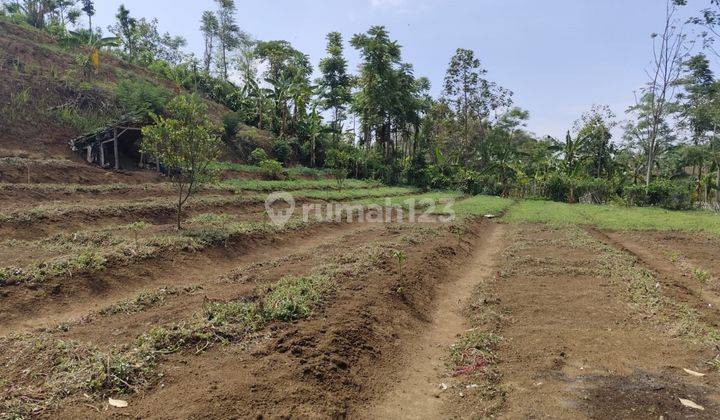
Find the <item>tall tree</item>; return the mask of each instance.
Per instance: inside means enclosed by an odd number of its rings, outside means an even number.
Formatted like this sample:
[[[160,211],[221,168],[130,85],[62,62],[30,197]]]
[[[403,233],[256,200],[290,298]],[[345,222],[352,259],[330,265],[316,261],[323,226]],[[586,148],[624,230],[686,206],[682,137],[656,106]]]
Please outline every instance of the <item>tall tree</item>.
[[[212,62],[214,47],[214,42],[219,30],[219,23],[215,14],[211,11],[205,11],[202,16],[201,21],[201,31],[202,31],[205,43],[204,58],[204,69],[206,73],[210,72]]]
[[[476,58],[473,51],[459,48],[451,59],[448,69],[445,76],[443,94],[449,102],[453,104],[462,129],[462,146],[467,150],[470,146],[470,133],[472,121],[478,119],[482,113],[483,91],[486,83],[482,77],[488,72],[481,67],[480,60]]]
[[[306,108],[312,91],[309,78],[313,70],[307,55],[293,48],[289,42],[282,40],[257,42],[254,52],[254,57],[267,67],[264,75],[265,80],[271,87],[271,97],[275,105],[274,120],[275,131],[282,137],[292,132],[296,133],[298,120],[301,116],[306,114]]]
[[[123,5],[120,5],[116,16],[116,24],[109,28],[112,33],[121,40],[123,47],[128,58],[133,62],[137,57],[137,39],[138,35],[137,26],[137,20],[130,15],[130,11]]]
[[[235,20],[236,5],[234,0],[215,0],[218,6],[217,17],[218,26],[217,35],[219,43],[219,62],[220,74],[223,79],[227,80],[229,76],[229,54],[240,46],[246,40],[247,36],[243,31],[241,31]]]
[[[640,110],[641,115],[648,120],[643,123],[646,127],[646,136],[642,139],[646,156],[646,164],[645,185],[649,188],[659,149],[659,144],[666,121],[672,110],[675,90],[681,74],[682,64],[688,53],[683,25],[679,23],[677,19],[678,7],[685,2],[681,0],[666,0],[665,10],[664,27],[661,33],[652,34],[653,42],[653,61],[648,73],[650,80],[642,90],[642,94],[636,101],[636,105],[629,110],[634,111]]]
[[[82,4],[83,6],[81,10],[85,12],[88,17],[89,21],[89,31],[91,38],[94,37],[93,32],[92,18],[95,14],[95,9],[94,0],[82,0]]]
[[[390,39],[388,31],[382,26],[373,26],[365,34],[355,34],[351,40],[351,45],[359,51],[363,60],[360,66],[360,73],[358,77],[358,90],[354,97],[353,108],[361,119],[363,134],[361,140],[369,147],[374,129],[377,143],[382,150],[386,159],[390,156],[391,118],[392,103],[396,92],[397,70],[401,63],[401,48],[397,42]]]
[[[473,51],[459,48],[451,59],[444,81],[443,96],[445,101],[453,106],[459,131],[460,145],[458,152],[454,154],[457,162],[478,157],[483,165],[489,164],[489,150],[483,142],[486,131],[502,116],[509,112],[512,106],[512,92],[484,78],[487,72],[482,66],[480,60],[476,58]]]
[[[583,114],[574,124],[574,129],[578,139],[582,142],[582,146],[578,150],[583,156],[587,164],[587,168],[590,175],[596,178],[610,177],[612,172],[612,162],[615,149],[611,142],[612,136],[611,132],[617,124],[615,121],[616,116],[608,106],[600,106],[594,105],[591,110]]]
[[[333,130],[333,135],[336,143],[342,131],[342,124],[346,117],[345,112],[352,98],[351,93],[352,78],[347,72],[347,61],[343,54],[343,42],[342,35],[337,32],[331,32],[326,36],[327,42],[326,52],[329,55],[320,61],[319,68],[322,74],[321,78],[317,82],[319,86],[319,98],[323,111],[332,110],[333,116],[331,125]]]

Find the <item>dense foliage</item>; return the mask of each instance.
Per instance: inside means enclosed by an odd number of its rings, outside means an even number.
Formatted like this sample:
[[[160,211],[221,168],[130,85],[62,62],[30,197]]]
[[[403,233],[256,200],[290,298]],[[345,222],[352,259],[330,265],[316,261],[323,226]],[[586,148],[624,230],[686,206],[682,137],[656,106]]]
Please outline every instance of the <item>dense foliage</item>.
[[[416,76],[413,66],[403,60],[402,49],[384,26],[374,26],[349,38],[349,44],[362,58],[356,74],[349,73],[343,35],[337,32],[328,33],[326,53],[315,70],[309,57],[285,40],[256,41],[235,23],[236,5],[233,0],[215,0],[215,7],[198,17],[205,47],[201,59],[183,51],[184,39],[157,31],[157,21],[135,17],[123,5],[118,9],[115,23],[107,28],[115,37],[100,45],[102,30],[91,25],[96,6],[89,0],[4,0],[3,14],[8,18],[40,28],[62,40],[76,39],[142,66],[227,107],[232,112],[223,117],[224,141],[234,144],[247,161],[262,165],[273,174],[282,172],[276,165],[301,164],[312,168],[325,167],[339,180],[350,177],[379,179],[389,184],[410,184],[426,189],[458,189],[466,192],[542,198],[568,202],[616,202],[690,209],[699,203],[720,202],[720,141],[716,129],[720,120],[720,83],[714,77],[707,54],[715,54],[712,35],[720,29],[720,3],[712,0],[701,16],[681,23],[675,16],[685,1],[667,0],[664,28],[653,36],[653,63],[647,72],[649,79],[622,125],[607,106],[593,106],[576,120],[563,140],[538,136],[524,129],[530,114],[515,105],[512,92],[490,80],[480,58],[472,50],[459,48],[450,59],[439,98],[431,97],[429,79]],[[169,98],[168,92],[138,80],[122,81],[116,92],[124,108],[160,112]],[[277,139],[267,144],[248,143],[238,132],[245,125],[272,132]],[[699,25],[705,49],[692,55],[684,25]]]

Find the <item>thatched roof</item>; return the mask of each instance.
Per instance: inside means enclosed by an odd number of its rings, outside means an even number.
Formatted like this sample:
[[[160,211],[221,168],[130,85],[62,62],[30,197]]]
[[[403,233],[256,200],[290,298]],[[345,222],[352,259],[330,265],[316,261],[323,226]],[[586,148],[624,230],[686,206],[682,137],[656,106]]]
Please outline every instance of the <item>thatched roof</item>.
[[[127,113],[106,126],[72,139],[68,142],[73,151],[78,151],[93,143],[112,139],[116,130],[121,131],[127,129],[139,129],[149,124],[149,120],[146,113],[142,112]]]

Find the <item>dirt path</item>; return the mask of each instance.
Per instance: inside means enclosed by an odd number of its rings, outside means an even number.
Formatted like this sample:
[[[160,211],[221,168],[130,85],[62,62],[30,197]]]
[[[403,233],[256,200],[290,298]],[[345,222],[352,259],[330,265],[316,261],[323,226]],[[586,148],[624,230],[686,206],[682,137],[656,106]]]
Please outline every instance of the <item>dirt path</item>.
[[[484,279],[492,275],[496,255],[502,249],[501,245],[505,226],[498,224],[492,224],[482,233],[486,236],[480,240],[465,272],[454,281],[443,283],[437,288],[436,308],[432,314],[424,334],[407,349],[410,355],[405,367],[398,377],[396,383],[381,400],[371,406],[362,416],[369,418],[386,418],[403,419],[436,418],[442,417],[444,400],[440,397],[442,378],[447,377],[445,363],[449,348],[468,327],[467,321],[462,312],[475,287]]]

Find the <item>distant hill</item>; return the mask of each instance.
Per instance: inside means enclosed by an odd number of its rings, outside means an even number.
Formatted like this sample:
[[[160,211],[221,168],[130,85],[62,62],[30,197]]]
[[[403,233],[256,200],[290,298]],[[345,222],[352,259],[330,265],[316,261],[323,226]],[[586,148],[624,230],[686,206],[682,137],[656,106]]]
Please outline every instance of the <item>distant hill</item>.
[[[150,86],[161,87],[172,95],[184,92],[176,83],[146,69],[126,62],[112,55],[101,54],[99,71],[95,71],[86,65],[89,52],[86,48],[63,46],[43,32],[0,19],[0,157],[21,156],[37,158],[65,158],[79,160],[70,150],[67,144],[68,140],[105,124],[126,111],[117,98],[118,85],[130,80]],[[240,130],[260,144],[271,143],[272,133],[247,127]],[[225,107],[209,100],[208,105],[212,118],[220,123],[223,115],[231,111]],[[229,146],[223,158],[227,160],[239,160],[236,150]]]

